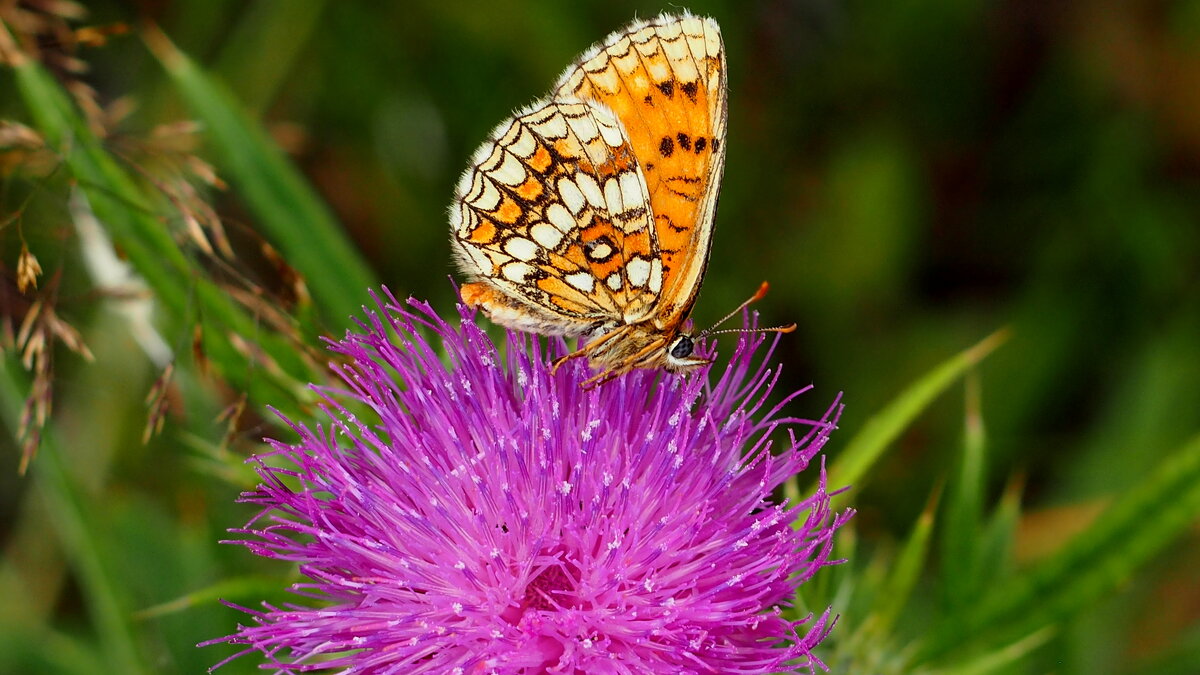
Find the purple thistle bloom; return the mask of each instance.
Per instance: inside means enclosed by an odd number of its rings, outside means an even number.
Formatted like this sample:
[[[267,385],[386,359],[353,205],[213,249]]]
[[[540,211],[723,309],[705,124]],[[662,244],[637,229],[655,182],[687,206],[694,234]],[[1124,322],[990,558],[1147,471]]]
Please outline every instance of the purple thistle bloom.
[[[509,674],[690,673],[765,673],[825,668],[810,652],[833,627],[829,612],[792,621],[782,616],[799,586],[829,561],[833,532],[851,513],[832,515],[822,469],[817,493],[792,506],[771,501],[772,491],[810,464],[836,423],[837,402],[819,422],[779,416],[784,403],[764,409],[779,373],[753,358],[766,338],[744,333],[730,362],[714,379],[637,370],[589,391],[579,385],[590,373],[580,359],[551,374],[541,342],[513,332],[499,349],[464,308],[457,328],[411,298],[406,309],[389,294],[358,332],[331,346],[345,361],[335,367],[348,389],[321,388],[328,427],[289,423],[300,437],[297,445],[270,440],[273,449],[254,458],[263,483],[242,499],[262,507],[238,541],[260,556],[298,562],[306,580],[291,589],[315,603],[249,610],[255,622],[218,641],[248,645],[280,672]],[[786,428],[789,447],[772,454],[770,435]]]

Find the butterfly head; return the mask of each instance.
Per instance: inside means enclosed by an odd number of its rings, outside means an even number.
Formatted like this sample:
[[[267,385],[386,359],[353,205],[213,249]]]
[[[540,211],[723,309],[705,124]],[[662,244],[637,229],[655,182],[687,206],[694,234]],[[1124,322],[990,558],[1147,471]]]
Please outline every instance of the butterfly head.
[[[665,353],[663,360],[665,366],[669,369],[678,371],[687,370],[708,363],[712,360],[694,355],[696,344],[693,336],[681,332],[667,342],[664,349]]]

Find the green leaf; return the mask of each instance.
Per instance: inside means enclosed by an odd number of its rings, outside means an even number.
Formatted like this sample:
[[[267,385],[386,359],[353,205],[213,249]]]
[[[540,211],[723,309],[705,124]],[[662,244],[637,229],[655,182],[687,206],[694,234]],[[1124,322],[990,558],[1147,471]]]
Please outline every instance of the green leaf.
[[[884,451],[932,401],[966,371],[978,363],[1007,339],[1009,334],[1008,329],[1000,329],[980,342],[939,365],[902,392],[881,411],[867,421],[862,428],[848,443],[845,449],[831,467],[827,481],[830,486],[852,486],[853,490],[860,490],[866,481],[865,476],[882,455]],[[843,492],[837,499],[846,499],[849,492]]]
[[[1113,504],[1093,525],[1070,542],[1063,550],[1019,577],[995,586],[965,613],[948,615],[934,628],[918,654],[918,662],[939,659],[961,648],[1011,640],[1055,625],[1105,595],[1116,591],[1139,566],[1176,538],[1200,515],[1200,435],[1163,461],[1147,478]]]
[[[962,606],[972,598],[980,583],[978,564],[985,475],[985,433],[980,406],[980,385],[977,371],[971,370],[966,377],[963,451],[957,467],[957,476],[948,486],[947,502],[943,520],[942,557],[941,563],[943,600],[949,608]]]
[[[165,35],[155,29],[144,32],[145,42],[163,66],[191,109],[205,124],[206,131],[220,158],[219,165],[252,211],[274,245],[278,247],[289,264],[303,275],[323,316],[337,327],[349,325],[349,317],[360,311],[367,289],[377,285],[377,280],[327,207],[256,122],[246,115],[224,85],[212,78],[173,45]]]

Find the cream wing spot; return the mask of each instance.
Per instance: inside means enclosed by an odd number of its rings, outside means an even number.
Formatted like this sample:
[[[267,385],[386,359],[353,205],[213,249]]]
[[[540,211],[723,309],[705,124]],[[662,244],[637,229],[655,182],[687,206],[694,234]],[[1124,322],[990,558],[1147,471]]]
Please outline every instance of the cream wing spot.
[[[472,165],[481,170],[485,168],[485,164],[488,160],[493,158],[495,150],[497,149],[494,139],[499,137],[498,133],[493,139],[481,145],[473,154],[470,161]],[[510,122],[510,127],[506,127],[505,132],[511,127],[512,122]]]
[[[477,196],[468,196],[466,201],[468,201],[472,207],[482,211],[493,211],[500,205],[501,195],[499,191],[491,180],[481,176],[477,188],[472,190],[472,193],[478,193]]]
[[[614,148],[620,147],[626,143],[623,133],[617,123],[610,123],[606,120],[599,123],[599,131],[605,143]]]
[[[609,275],[605,283],[610,290],[614,292],[620,292],[622,285],[622,280],[619,274],[614,273]]]
[[[507,239],[504,244],[504,250],[516,259],[527,262],[534,260],[538,256],[539,248],[535,242],[525,238],[516,236],[512,236]]]
[[[488,174],[497,181],[510,186],[517,186],[524,182],[527,176],[526,169],[517,157],[513,154],[505,151],[500,166],[495,170]]]
[[[511,256],[509,256],[504,252],[492,249],[481,249],[487,256],[489,260],[489,267],[492,271],[492,275],[496,273],[495,270],[499,270],[503,265],[511,261]]]
[[[567,70],[569,73],[581,70],[590,73],[604,68],[607,63],[607,56],[604,52],[601,45],[593,45],[589,50],[582,55],[578,61],[578,65],[570,65]]]
[[[533,125],[539,134],[548,139],[558,139],[565,138],[568,134],[568,127],[565,117],[556,110],[554,114],[543,120],[533,122]]]
[[[662,82],[669,81],[672,76],[672,72],[668,63],[664,58],[653,58],[660,53],[656,50],[645,56],[654,59],[647,63],[649,71],[653,80],[657,82]]]
[[[525,127],[521,126],[517,138],[508,146],[511,151],[523,159],[528,159],[536,152],[538,145],[536,137]]]
[[[660,22],[656,23],[656,33],[665,41],[672,41],[681,35],[682,31],[682,21],[672,21],[670,22]]]
[[[579,173],[576,181],[581,191],[587,200],[594,208],[603,209],[607,206],[604,195],[595,179],[589,174]]]
[[[702,23],[701,26],[695,33],[685,30],[686,40],[693,58],[689,61],[693,63],[702,59],[707,56],[708,50],[705,37],[703,34]]]
[[[719,27],[710,18],[701,20],[702,27],[701,30],[704,36],[706,51],[706,56],[715,57],[720,54],[722,46]]]
[[[570,119],[569,122],[571,129],[582,143],[587,144],[596,139],[600,133],[596,123],[589,114],[579,117]]]
[[[612,214],[620,213],[624,210],[623,205],[620,186],[616,178],[609,178],[604,185],[604,197],[608,212]]]
[[[584,196],[575,182],[568,177],[562,177],[557,184],[559,194],[564,203],[571,213],[577,215],[582,211],[586,201]]]
[[[691,36],[703,35],[704,20],[696,16],[689,15],[683,17],[677,22],[683,34]]]
[[[642,183],[637,173],[631,171],[621,174],[619,178],[619,185],[623,203],[628,208],[635,208],[639,205],[644,204],[649,200]]]
[[[614,56],[613,61],[615,66],[619,72],[624,73],[625,80],[632,83],[638,90],[642,90],[648,87],[648,82],[643,71],[637,67],[640,65],[640,58],[632,49],[620,55]],[[627,87],[628,90],[633,87]]]
[[[521,284],[525,283],[527,279],[533,272],[534,268],[528,264],[521,262],[511,262],[504,265],[501,269],[501,273],[505,279],[511,282]]]
[[[457,223],[457,237],[461,240],[469,240],[472,233],[481,221],[478,215],[467,206],[459,210],[459,214],[455,219]]]
[[[629,36],[630,41],[638,48],[641,49],[643,45],[649,41],[654,37],[655,33],[653,25],[649,24],[644,24],[639,28],[631,32]]]
[[[576,289],[589,294],[593,292],[595,284],[595,277],[586,272],[577,272],[563,277],[565,282]]]
[[[540,222],[530,227],[530,233],[533,239],[540,245],[546,249],[551,250],[556,250],[563,238],[564,232],[555,226],[545,222]]]
[[[474,273],[489,276],[493,273],[493,263],[490,257],[484,251],[472,246],[460,247],[459,250],[465,253],[466,257],[461,259],[465,267],[468,262],[472,268]]]
[[[613,248],[608,244],[601,241],[591,245],[585,249],[587,255],[590,259],[598,262],[602,262],[608,259],[613,253]]]
[[[621,36],[615,41],[614,41],[606,51],[611,58],[615,58],[628,53],[630,50],[631,43],[629,33]]]
[[[615,93],[619,90],[620,84],[619,76],[615,68],[605,59],[605,67],[597,72],[589,72],[589,77],[594,87],[610,95]]]
[[[630,284],[635,287],[644,287],[650,278],[651,264],[648,260],[639,257],[631,259],[626,265],[626,272],[627,278]]]
[[[671,63],[677,79],[683,82],[693,82],[699,77],[695,59],[686,39],[680,38],[672,41],[663,43],[665,53]]]
[[[662,259],[655,258],[652,262],[648,287],[651,292],[657,294],[661,292],[663,275]]]
[[[545,216],[548,221],[563,234],[565,234],[575,229],[578,225],[576,220],[567,209],[560,203],[557,202],[550,205],[546,210]]]
[[[477,163],[478,170],[482,173],[490,173],[496,170],[502,162],[504,153],[501,147],[494,142],[488,144],[487,152]]]

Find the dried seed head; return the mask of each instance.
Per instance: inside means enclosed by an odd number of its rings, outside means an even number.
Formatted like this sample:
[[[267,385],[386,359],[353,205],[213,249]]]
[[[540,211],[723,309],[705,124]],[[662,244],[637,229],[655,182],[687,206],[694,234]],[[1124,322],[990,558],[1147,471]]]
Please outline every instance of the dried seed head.
[[[31,253],[26,245],[22,244],[21,252],[18,258],[16,277],[17,286],[21,293],[25,293],[29,290],[37,288],[37,280],[43,271],[35,255]]]
[[[170,399],[168,395],[170,391],[170,385],[174,369],[174,363],[168,363],[147,394],[146,401],[149,410],[142,437],[143,444],[148,443],[151,438],[162,430],[169,407]]]

